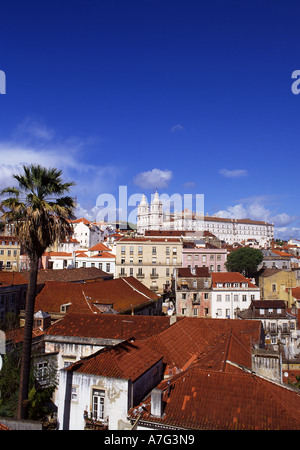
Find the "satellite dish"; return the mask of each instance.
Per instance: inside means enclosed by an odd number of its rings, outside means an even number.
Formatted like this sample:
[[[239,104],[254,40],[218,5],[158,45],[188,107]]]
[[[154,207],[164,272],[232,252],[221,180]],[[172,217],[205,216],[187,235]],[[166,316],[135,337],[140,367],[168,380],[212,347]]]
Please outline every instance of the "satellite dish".
[[[284,376],[287,377],[288,377],[288,372],[284,372]]]

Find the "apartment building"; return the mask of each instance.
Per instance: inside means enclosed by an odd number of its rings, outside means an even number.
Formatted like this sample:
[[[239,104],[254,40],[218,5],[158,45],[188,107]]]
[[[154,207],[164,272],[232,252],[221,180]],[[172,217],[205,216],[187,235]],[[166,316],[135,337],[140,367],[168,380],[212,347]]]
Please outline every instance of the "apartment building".
[[[212,282],[210,273],[207,267],[198,267],[193,269],[187,268],[182,268],[176,269],[175,278],[176,311],[176,316],[197,317],[209,317],[211,312],[211,292],[212,294],[211,286]]]
[[[253,283],[238,272],[228,272],[224,273],[211,273],[212,281],[211,308],[211,317],[216,318],[227,318],[234,319],[239,311],[245,310],[249,308],[252,301],[260,300],[260,289]]]
[[[183,243],[183,253],[182,257],[183,263],[183,267],[195,268],[200,267],[207,267],[210,272],[227,272],[225,265],[227,258],[227,250],[215,247],[209,244],[199,247],[194,244],[194,243]]]
[[[162,293],[164,285],[170,285],[174,269],[182,266],[182,239],[178,238],[145,238],[141,237],[133,238],[127,238],[125,237],[116,242],[116,266],[115,277],[120,277],[133,276],[154,292]]]
[[[20,263],[20,259],[21,247],[17,237],[4,235],[0,237],[0,270],[11,271],[19,271]]]

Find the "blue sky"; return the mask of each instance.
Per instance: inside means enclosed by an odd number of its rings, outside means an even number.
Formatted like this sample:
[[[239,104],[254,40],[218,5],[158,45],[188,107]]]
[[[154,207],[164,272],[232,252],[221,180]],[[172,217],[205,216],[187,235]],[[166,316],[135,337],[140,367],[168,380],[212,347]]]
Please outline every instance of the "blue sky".
[[[244,0],[59,0],[7,0],[1,3],[0,68],[6,74],[6,94],[0,96],[0,187],[12,184],[11,174],[19,171],[22,163],[34,163],[61,168],[65,178],[78,183],[72,193],[78,200],[78,215],[93,219],[97,212],[96,204],[99,194],[110,193],[118,200],[119,186],[127,186],[128,195],[144,192],[149,199],[156,189],[162,194],[204,194],[204,213],[275,222],[276,237],[300,237],[299,184],[300,96],[292,93],[292,72],[300,69],[300,4],[298,0]]]

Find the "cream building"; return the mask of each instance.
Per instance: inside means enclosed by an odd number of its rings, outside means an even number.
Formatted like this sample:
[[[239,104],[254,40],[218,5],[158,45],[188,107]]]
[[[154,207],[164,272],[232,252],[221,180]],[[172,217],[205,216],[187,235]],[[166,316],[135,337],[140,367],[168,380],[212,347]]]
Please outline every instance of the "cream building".
[[[271,242],[274,237],[274,225],[263,221],[256,221],[248,219],[235,219],[223,218],[215,216],[208,216],[198,215],[186,209],[180,212],[163,211],[163,202],[159,199],[159,195],[156,191],[153,201],[149,205],[144,194],[138,207],[137,218],[137,233],[144,235],[146,230],[174,230],[205,231],[209,231],[220,239],[228,244],[256,241],[262,247],[270,246]]]
[[[148,288],[158,293],[162,293],[165,285],[170,284],[174,269],[182,266],[182,239],[178,238],[148,238],[144,237],[128,238],[125,237],[116,242],[116,264],[115,277],[133,276],[143,283]]]
[[[11,271],[20,271],[20,252],[21,250],[20,243],[17,238],[13,236],[9,236],[5,235],[6,236],[0,236],[0,270]]]

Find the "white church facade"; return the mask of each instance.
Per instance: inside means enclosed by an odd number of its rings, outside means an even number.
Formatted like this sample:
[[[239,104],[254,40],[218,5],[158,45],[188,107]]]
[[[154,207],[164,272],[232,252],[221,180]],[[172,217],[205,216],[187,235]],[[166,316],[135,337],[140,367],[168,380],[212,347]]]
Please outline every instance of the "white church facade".
[[[272,239],[274,239],[274,224],[263,221],[257,221],[249,219],[235,219],[223,218],[215,216],[205,216],[194,213],[186,209],[180,212],[163,211],[163,204],[159,197],[157,191],[149,206],[145,195],[142,196],[142,200],[138,206],[137,219],[137,234],[144,235],[146,230],[178,230],[196,232],[200,232],[209,231],[227,244],[242,243],[256,243],[261,247],[267,247],[271,245]]]

